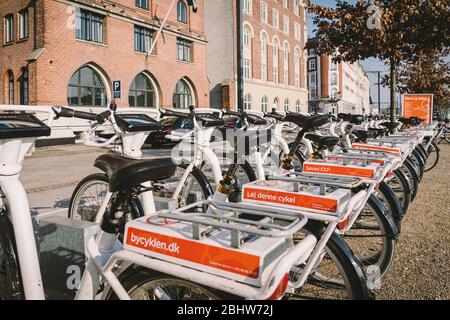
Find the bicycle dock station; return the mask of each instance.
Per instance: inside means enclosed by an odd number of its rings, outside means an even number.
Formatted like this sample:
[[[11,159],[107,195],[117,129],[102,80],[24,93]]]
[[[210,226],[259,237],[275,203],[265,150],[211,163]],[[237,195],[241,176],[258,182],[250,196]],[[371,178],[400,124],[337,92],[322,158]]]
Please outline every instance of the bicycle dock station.
[[[2,247],[12,258],[6,261],[10,278],[23,283],[23,291],[12,283],[2,291],[30,299],[125,299],[138,298],[141,290],[151,290],[153,299],[171,299],[167,286],[178,286],[202,299],[216,298],[275,299],[292,296],[315,285],[329,289],[332,296],[368,299],[370,295],[367,279],[373,276],[367,269],[374,268],[382,278],[395,257],[396,242],[401,235],[400,227],[412,198],[412,187],[417,192],[420,174],[426,170],[426,154],[438,132],[429,128],[404,131],[386,136],[383,129],[375,130],[380,137],[368,140],[361,130],[355,135],[343,124],[360,125],[366,120],[361,116],[338,115],[339,126],[331,126],[332,118],[326,115],[307,116],[296,114],[231,112],[226,110],[213,113],[191,109],[186,112],[162,110],[154,118],[134,111],[118,113],[115,104],[109,110],[95,114],[59,107],[0,106],[1,168],[0,176],[2,213],[0,217],[7,229],[1,229]],[[26,193],[20,182],[21,164],[37,137],[50,135],[52,126],[61,117],[86,119],[91,124],[84,137],[85,146],[107,148],[107,152],[97,158],[94,165],[101,171],[82,180],[73,193],[67,216],[49,216],[31,219]],[[169,157],[144,159],[141,148],[150,132],[161,130],[158,118],[178,116],[193,124],[187,131],[169,133],[168,138],[186,143],[183,148],[191,147],[193,158],[173,160]],[[230,127],[223,120],[223,116],[234,117],[233,159],[221,163],[209,144],[214,131]],[[333,127],[346,127],[340,139],[316,135],[320,131],[335,134]],[[290,144],[284,139],[283,126],[297,135]],[[139,279],[144,289],[136,289],[134,281],[123,283],[124,276]],[[108,126],[112,136],[95,133],[98,126]],[[332,280],[328,274],[329,262],[339,274]],[[95,185],[103,187],[93,195],[88,192]],[[277,154],[279,162],[274,168],[273,154]],[[370,244],[370,238],[382,240]],[[413,120],[399,119],[407,124]]]

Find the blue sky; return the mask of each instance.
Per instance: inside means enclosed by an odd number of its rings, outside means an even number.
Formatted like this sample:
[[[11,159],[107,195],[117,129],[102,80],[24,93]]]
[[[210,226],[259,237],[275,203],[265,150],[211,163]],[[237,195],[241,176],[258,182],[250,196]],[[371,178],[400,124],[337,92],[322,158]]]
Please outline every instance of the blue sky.
[[[387,66],[381,61],[377,59],[368,59],[360,62],[366,71],[383,71],[387,72],[389,70]],[[368,74],[371,85],[371,92],[372,100],[375,104],[378,102],[376,81],[377,82],[377,74]],[[317,4],[325,6],[334,7],[336,2],[337,1],[331,0],[309,0],[313,4]],[[381,103],[389,103],[389,88],[382,87],[381,92]],[[313,23],[313,15],[308,13],[308,25],[309,35],[313,37],[314,33],[315,26]],[[346,0],[350,3],[356,3],[357,0]]]

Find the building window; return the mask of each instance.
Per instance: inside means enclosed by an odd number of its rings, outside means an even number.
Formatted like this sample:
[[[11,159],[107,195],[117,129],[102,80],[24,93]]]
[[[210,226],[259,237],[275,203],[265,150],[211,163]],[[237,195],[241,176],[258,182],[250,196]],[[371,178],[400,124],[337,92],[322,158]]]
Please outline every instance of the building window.
[[[280,104],[279,100],[280,101],[278,97],[277,96],[274,100],[273,104],[273,108],[276,110],[279,110]]]
[[[12,71],[10,69],[8,72],[8,104],[13,105],[14,103],[14,75]]]
[[[309,85],[311,86],[315,86],[316,84],[316,75],[313,73],[309,75]]]
[[[5,40],[4,38],[5,43],[10,43],[14,41],[14,17],[13,15],[9,15],[4,18],[5,34]]]
[[[252,108],[252,96],[250,94],[246,94],[244,97],[244,110],[251,110]]]
[[[183,1],[178,1],[177,8],[177,21],[184,23],[186,23],[188,22],[187,15],[187,7],[185,2]]]
[[[310,99],[316,99],[316,88],[312,88],[311,90],[310,88]]]
[[[287,97],[284,101],[284,110],[285,112],[289,112],[290,106],[290,102],[288,98]]]
[[[332,61],[331,60],[331,64],[330,68],[332,71],[336,71],[337,70],[337,66],[336,62]]]
[[[252,14],[252,0],[244,0],[243,3],[243,12],[250,15]]]
[[[287,34],[289,34],[289,17],[285,16],[283,18],[283,32]]]
[[[289,65],[290,55],[289,53],[290,49],[288,44],[286,43],[285,42],[284,49],[284,59],[283,68],[284,66],[283,82],[285,85],[289,85]]]
[[[28,70],[23,68],[22,73],[20,80],[20,104],[23,105],[28,105],[29,103],[29,79]]]
[[[283,0],[283,4],[284,8],[289,8],[289,0]]]
[[[251,40],[252,36],[251,33],[252,33],[249,27],[248,26],[244,26],[243,39],[243,45],[246,47],[251,47]]]
[[[296,103],[296,107],[295,109],[297,113],[300,113],[301,111],[301,104],[300,100],[297,100]]]
[[[315,59],[311,59],[310,61],[309,59],[309,70],[316,70],[316,61]]]
[[[191,48],[192,42],[190,41],[179,38],[177,38],[177,59],[181,61],[190,62],[191,62]]]
[[[107,96],[105,86],[100,76],[92,67],[87,66],[81,68],[74,74],[70,80],[68,88],[68,104],[71,106],[99,106],[103,107],[107,105]]]
[[[294,77],[295,87],[299,88],[300,86],[300,51],[297,47],[294,52],[294,64],[295,68]]]
[[[299,23],[295,22],[294,25],[294,32],[295,38],[296,40],[301,41],[301,27]]]
[[[145,52],[146,53],[150,51],[152,44],[152,31],[148,29],[136,26],[135,25],[134,32],[134,47],[135,51],[141,52]]]
[[[84,10],[80,10],[77,21],[76,36],[79,39],[90,41],[98,43],[103,43],[103,17],[99,15]]]
[[[193,95],[189,86],[185,79],[180,79],[176,85],[175,90],[173,94],[173,107],[176,108],[180,108],[184,109],[189,108],[189,106],[193,105]]]
[[[331,75],[331,81],[330,81],[332,86],[338,85],[337,84],[337,74],[333,72]]]
[[[268,23],[268,8],[266,3],[265,2],[261,2],[260,5],[260,18],[262,22]]]
[[[267,80],[267,64],[263,63],[261,65],[261,81],[262,79],[265,83]]]
[[[331,90],[331,97],[332,99],[336,99],[338,94],[337,95],[337,90],[338,89],[334,88],[332,89]]]
[[[129,93],[129,107],[147,107],[156,108],[156,97],[154,88],[151,81],[150,81],[149,77],[143,74],[138,74],[140,75],[136,76],[131,85]]]
[[[294,14],[298,16],[299,16],[300,12],[299,7],[300,7],[300,3],[298,2],[301,0],[294,0]]]
[[[264,112],[268,112],[268,98],[267,96],[263,96],[261,102],[261,110]]]
[[[247,59],[243,59],[243,77],[246,81],[247,80],[251,79],[251,60]]]
[[[28,11],[24,10],[24,11],[19,12],[19,39],[24,39],[28,38],[29,34],[29,20]]]
[[[148,10],[148,0],[135,0],[135,3],[137,7]]]
[[[279,29],[279,12],[277,10],[273,9],[272,14],[272,26],[275,28]]]

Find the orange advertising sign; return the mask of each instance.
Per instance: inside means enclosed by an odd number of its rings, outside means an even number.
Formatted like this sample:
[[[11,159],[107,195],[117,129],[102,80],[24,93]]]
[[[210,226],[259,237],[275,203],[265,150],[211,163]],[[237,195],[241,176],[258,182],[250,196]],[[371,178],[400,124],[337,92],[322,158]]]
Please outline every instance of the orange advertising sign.
[[[253,278],[255,279],[259,277],[260,257],[235,250],[212,246],[198,242],[179,238],[130,227],[127,232],[126,245],[134,247],[164,255],[170,256],[206,266],[222,270],[236,274]]]
[[[245,188],[243,194],[243,200],[249,200],[266,202],[284,205],[287,205],[324,211],[329,212],[336,212],[338,208],[338,201],[334,199],[326,199],[326,198],[283,191],[279,191],[263,189],[249,188]]]
[[[432,122],[433,106],[433,94],[406,94],[402,96],[402,116],[406,118],[416,117],[424,120],[423,124],[429,124]]]
[[[340,166],[324,164],[315,164],[305,163],[303,169],[304,172],[309,173],[320,173],[338,175],[357,177],[364,178],[374,178],[375,174],[375,168],[362,168],[347,166]]]

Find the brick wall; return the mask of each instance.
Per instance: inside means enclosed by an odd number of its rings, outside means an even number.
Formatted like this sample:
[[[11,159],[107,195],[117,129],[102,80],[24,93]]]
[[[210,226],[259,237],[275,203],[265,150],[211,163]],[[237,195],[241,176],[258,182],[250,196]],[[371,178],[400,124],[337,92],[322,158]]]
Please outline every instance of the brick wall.
[[[189,10],[189,24],[177,23],[176,14],[176,6],[174,6],[168,20],[167,28],[158,40],[156,47],[156,54],[149,56],[134,51],[134,24],[156,29],[164,18],[171,2],[167,0],[149,0],[149,10],[135,8],[135,0],[107,1],[90,0],[74,1],[66,1],[38,0],[36,4],[42,14],[35,20],[31,12],[36,9],[30,9],[30,36],[36,23],[38,32],[34,38],[22,43],[17,43],[4,47],[0,47],[0,71],[3,76],[8,69],[12,69],[16,78],[20,69],[27,64],[27,58],[35,48],[44,47],[45,49],[38,59],[30,65],[30,104],[67,104],[67,88],[69,80],[77,69],[86,64],[94,66],[104,78],[107,86],[111,88],[113,80],[122,80],[122,99],[116,102],[121,106],[128,106],[128,91],[135,76],[142,72],[148,73],[156,84],[159,95],[159,107],[172,107],[172,96],[176,83],[183,77],[195,88],[195,99],[199,107],[209,107],[209,84],[206,74],[206,39],[203,31],[203,0],[198,1],[201,9],[194,14]],[[74,11],[71,7],[81,7],[106,16],[104,24],[104,44],[96,44],[76,39],[74,25]],[[176,40],[178,35],[193,41],[193,62],[182,62],[176,60]],[[19,10],[30,1],[25,0],[0,2],[0,12],[3,17],[7,12]],[[5,81],[2,81],[0,100],[5,102]],[[111,98],[110,89],[107,96]]]

